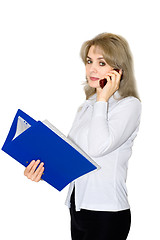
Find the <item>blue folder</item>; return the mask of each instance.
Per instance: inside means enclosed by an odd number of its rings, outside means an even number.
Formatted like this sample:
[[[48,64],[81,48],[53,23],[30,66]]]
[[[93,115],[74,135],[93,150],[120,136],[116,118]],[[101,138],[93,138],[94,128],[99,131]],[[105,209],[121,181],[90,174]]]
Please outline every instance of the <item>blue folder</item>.
[[[26,167],[32,160],[40,159],[44,164],[44,172],[41,178],[55,188],[60,191],[67,185],[74,180],[81,176],[99,168],[99,166],[84,152],[69,139],[64,135],[57,129],[48,122],[35,121],[35,120],[21,110],[19,109],[16,114],[5,142],[2,148],[3,151],[12,157],[20,163]],[[18,128],[20,124],[22,125],[20,133]]]

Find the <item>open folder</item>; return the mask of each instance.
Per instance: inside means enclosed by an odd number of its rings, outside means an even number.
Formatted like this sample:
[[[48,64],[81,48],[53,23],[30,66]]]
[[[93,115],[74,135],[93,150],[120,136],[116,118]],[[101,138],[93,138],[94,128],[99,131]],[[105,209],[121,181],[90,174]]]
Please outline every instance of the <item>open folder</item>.
[[[74,180],[83,175],[92,171],[100,168],[88,155],[68,138],[57,129],[48,121],[46,120],[42,122],[40,121],[36,121],[28,115],[19,109],[16,114],[5,142],[2,148],[2,150],[26,167],[32,160],[40,159],[44,164],[44,172],[41,178],[44,180],[55,188],[60,191],[67,185]]]

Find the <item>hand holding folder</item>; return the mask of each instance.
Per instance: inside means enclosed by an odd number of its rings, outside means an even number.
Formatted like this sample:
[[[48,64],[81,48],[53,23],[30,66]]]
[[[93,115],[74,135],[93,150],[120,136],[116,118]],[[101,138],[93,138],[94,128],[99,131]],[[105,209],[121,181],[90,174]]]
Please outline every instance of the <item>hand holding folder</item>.
[[[3,146],[2,150],[26,167],[32,160],[40,159],[45,165],[45,170],[41,178],[58,190],[61,191],[64,187],[77,178],[83,175],[92,171],[100,168],[87,154],[46,120],[44,122],[36,121],[28,115],[19,109],[17,112],[10,129],[9,133]]]
[[[24,174],[27,178],[32,180],[33,181],[38,182],[43,179],[41,178],[44,171],[44,164],[42,161],[40,164],[40,160],[35,161],[34,159],[33,161],[31,161],[29,165],[25,168]]]

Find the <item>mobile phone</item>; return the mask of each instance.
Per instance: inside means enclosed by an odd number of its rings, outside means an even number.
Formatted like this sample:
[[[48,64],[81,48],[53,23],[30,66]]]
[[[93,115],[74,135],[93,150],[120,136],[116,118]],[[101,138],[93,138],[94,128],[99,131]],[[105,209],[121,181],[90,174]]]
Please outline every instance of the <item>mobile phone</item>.
[[[103,89],[103,88],[107,83],[107,79],[105,77],[103,80],[102,78],[99,82],[100,87]],[[119,73],[119,69],[113,69],[116,71]]]

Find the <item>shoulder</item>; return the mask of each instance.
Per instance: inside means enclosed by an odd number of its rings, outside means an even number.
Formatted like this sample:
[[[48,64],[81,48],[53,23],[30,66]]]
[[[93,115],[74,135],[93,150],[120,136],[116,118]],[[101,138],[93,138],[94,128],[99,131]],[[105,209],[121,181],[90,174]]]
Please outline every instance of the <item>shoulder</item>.
[[[123,107],[129,108],[137,110],[141,110],[142,107],[141,104],[140,100],[135,97],[130,96],[125,98],[124,98],[119,101],[119,105]]]
[[[140,116],[141,114],[142,107],[141,104],[140,100],[134,97],[130,96],[125,98],[124,98],[117,101],[115,106],[112,112],[113,114],[116,113],[122,114],[126,116],[127,115],[133,116],[137,115],[135,116]]]

